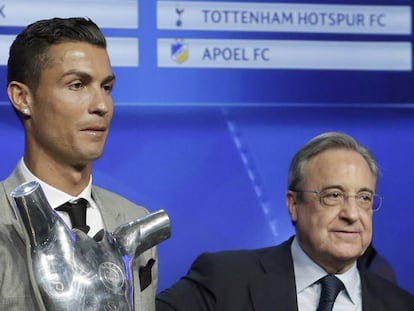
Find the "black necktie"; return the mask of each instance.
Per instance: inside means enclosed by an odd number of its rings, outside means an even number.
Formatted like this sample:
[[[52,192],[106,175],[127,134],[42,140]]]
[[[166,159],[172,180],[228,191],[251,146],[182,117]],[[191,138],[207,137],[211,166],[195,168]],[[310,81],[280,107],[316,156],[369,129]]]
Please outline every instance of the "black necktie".
[[[87,203],[88,203],[86,199],[81,198],[79,199],[71,202],[67,202],[60,206],[54,209],[57,211],[60,211],[67,212],[70,218],[72,224],[72,228],[75,228],[81,230],[87,234],[90,228],[90,227],[86,225],[86,213]]]
[[[344,284],[338,278],[333,275],[327,275],[320,280],[321,286],[322,286],[320,299],[319,304],[316,311],[331,311],[333,307],[336,298],[340,291],[344,288]]]

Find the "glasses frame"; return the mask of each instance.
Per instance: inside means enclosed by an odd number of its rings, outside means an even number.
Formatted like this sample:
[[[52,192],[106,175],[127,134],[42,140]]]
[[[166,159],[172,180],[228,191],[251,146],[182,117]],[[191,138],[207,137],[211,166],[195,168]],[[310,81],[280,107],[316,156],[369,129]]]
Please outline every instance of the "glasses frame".
[[[345,192],[337,190],[337,192],[341,192],[343,195],[343,199],[344,197],[342,204],[332,205],[327,205],[327,204],[323,202],[323,193],[326,193],[327,190],[318,191],[314,190],[290,190],[297,193],[312,193],[316,194],[319,198],[320,204],[325,207],[330,208],[328,207],[340,206],[340,207],[344,206],[345,202],[345,200],[347,200],[351,197],[355,198],[359,195],[357,194],[353,194],[355,195],[348,194]],[[370,210],[374,211],[378,211],[382,206],[383,201],[384,197],[378,194],[374,193],[373,194],[372,206],[370,209],[366,209],[362,207],[360,207],[356,201],[357,206],[362,209],[369,211]],[[374,204],[375,200],[378,200],[378,207],[374,208]]]

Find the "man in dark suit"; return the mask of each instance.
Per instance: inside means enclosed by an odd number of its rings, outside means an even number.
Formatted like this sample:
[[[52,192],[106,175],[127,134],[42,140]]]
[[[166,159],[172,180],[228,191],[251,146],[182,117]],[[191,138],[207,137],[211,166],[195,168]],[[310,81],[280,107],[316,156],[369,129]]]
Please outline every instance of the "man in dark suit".
[[[296,232],[295,236],[278,246],[253,250],[228,251],[203,254],[197,258],[186,275],[175,284],[158,295],[156,305],[157,311],[254,311],[299,311],[319,309],[326,291],[323,279],[327,276],[337,284],[336,298],[329,298],[333,302],[333,310],[350,310],[377,311],[394,310],[405,311],[414,310],[414,297],[390,282],[357,266],[357,260],[369,246],[372,238],[372,213],[381,207],[382,197],[375,193],[378,176],[378,166],[370,152],[351,137],[341,133],[330,132],[319,135],[308,142],[296,153],[290,165],[286,198],[287,207]]]
[[[23,126],[25,135],[25,147],[23,156],[10,176],[0,184],[0,309],[11,311],[46,310],[29,264],[28,246],[29,240],[19,219],[14,202],[9,194],[18,186],[27,181],[38,181],[53,209],[68,201],[86,200],[88,206],[86,216],[87,226],[83,227],[91,237],[102,229],[112,231],[118,226],[148,214],[147,210],[111,192],[92,185],[92,163],[102,155],[113,114],[113,104],[111,92],[115,81],[106,47],[106,40],[98,27],[93,21],[83,18],[55,18],[36,22],[25,28],[16,38],[11,47],[8,65],[8,85],[7,90],[10,101]],[[156,248],[152,248],[141,255],[134,262],[134,297],[137,310],[153,310],[158,277]],[[74,225],[66,211],[58,211],[68,226]]]

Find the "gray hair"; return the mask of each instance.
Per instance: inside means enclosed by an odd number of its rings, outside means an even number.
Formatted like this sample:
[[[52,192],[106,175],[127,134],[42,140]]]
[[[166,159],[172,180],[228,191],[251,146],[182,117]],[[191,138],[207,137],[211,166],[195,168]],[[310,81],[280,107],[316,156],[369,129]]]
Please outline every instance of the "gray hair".
[[[296,191],[305,177],[305,168],[310,158],[323,151],[335,149],[345,149],[354,151],[360,154],[366,161],[377,182],[379,175],[379,170],[378,165],[374,157],[366,147],[362,146],[353,138],[347,134],[336,132],[327,132],[315,137],[306,143],[302,148],[297,151],[292,160],[289,168],[288,179],[288,190]]]

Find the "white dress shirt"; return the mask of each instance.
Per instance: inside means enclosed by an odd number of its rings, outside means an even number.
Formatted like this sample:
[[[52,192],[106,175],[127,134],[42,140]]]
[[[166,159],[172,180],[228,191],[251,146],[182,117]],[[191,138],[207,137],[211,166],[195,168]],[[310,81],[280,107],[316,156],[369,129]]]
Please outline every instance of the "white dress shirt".
[[[293,261],[296,286],[297,291],[298,311],[313,311],[317,308],[321,291],[321,285],[317,281],[328,273],[320,266],[310,259],[300,246],[295,237],[291,246],[291,250]],[[335,274],[344,284],[346,290],[342,290],[337,297],[332,311],[362,311],[361,285],[359,273],[355,263],[349,270],[341,274]]]
[[[91,192],[92,186],[92,175],[90,178],[89,183],[86,187],[78,196],[74,197],[46,183],[38,178],[32,174],[25,164],[23,159],[21,159],[18,164],[23,172],[24,179],[27,181],[37,181],[41,186],[50,205],[53,209],[69,201],[74,201],[80,198],[84,198],[88,201],[88,205],[86,219],[86,223],[90,228],[88,235],[92,237],[99,231],[104,228],[101,214],[95,202],[92,198]],[[71,229],[71,222],[69,217],[66,212],[57,211],[58,214]]]

